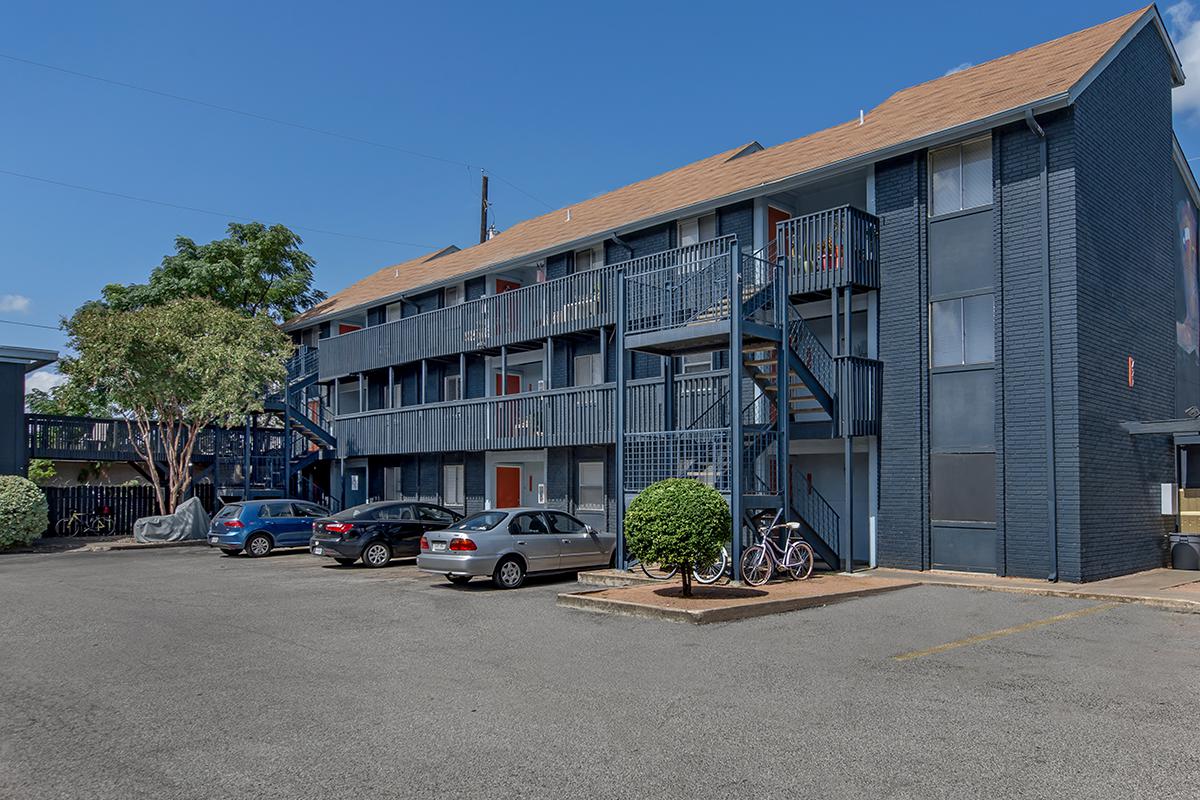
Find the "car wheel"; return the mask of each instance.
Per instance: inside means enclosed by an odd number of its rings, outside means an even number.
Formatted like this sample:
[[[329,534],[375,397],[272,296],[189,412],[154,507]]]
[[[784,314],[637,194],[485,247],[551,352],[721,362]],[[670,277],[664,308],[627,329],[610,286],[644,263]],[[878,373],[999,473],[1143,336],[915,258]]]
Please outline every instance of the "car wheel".
[[[338,557],[340,558],[335,558],[336,563],[343,566],[349,566],[355,563],[356,559],[352,558],[342,558]]]
[[[222,548],[222,553],[226,556],[233,557],[237,556],[241,553],[241,549],[234,549]]]
[[[377,568],[386,566],[391,561],[391,551],[389,546],[383,542],[376,541],[367,545],[362,554],[362,560],[365,565],[369,567]]]
[[[446,577],[452,584],[459,585],[465,585],[469,583],[472,576],[447,574]]]
[[[492,577],[493,583],[498,587],[504,589],[516,589],[522,585],[526,576],[526,569],[519,559],[510,557],[501,561],[496,567]]]
[[[250,556],[256,558],[268,555],[271,551],[273,546],[270,538],[264,534],[255,534],[246,541],[244,548],[246,553]]]

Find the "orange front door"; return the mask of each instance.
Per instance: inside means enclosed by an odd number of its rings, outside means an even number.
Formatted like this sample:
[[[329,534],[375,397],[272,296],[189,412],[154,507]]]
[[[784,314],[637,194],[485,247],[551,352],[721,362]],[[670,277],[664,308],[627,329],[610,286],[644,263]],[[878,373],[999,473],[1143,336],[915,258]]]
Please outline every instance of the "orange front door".
[[[521,486],[521,467],[496,466],[496,486],[497,508],[512,508],[520,506]]]
[[[520,283],[513,281],[497,278],[495,282],[497,295],[522,287]]]

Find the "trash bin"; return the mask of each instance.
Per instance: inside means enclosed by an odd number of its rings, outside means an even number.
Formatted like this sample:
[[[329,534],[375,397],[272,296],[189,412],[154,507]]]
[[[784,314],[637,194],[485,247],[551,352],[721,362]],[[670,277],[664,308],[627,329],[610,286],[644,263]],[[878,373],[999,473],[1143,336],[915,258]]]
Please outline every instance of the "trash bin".
[[[1170,534],[1169,538],[1171,553],[1172,569],[1191,570],[1200,570],[1200,535],[1184,534]]]

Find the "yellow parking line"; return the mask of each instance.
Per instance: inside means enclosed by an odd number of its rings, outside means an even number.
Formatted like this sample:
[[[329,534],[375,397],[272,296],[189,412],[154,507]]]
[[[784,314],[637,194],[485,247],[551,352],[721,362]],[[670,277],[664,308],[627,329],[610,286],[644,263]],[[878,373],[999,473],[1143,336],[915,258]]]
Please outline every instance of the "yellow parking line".
[[[1119,603],[1104,603],[1045,618],[947,643],[930,648],[901,654],[893,657],[896,661],[904,661],[945,652],[954,649],[987,641],[1004,636],[1023,632],[1051,624],[1097,613],[1119,605]]]

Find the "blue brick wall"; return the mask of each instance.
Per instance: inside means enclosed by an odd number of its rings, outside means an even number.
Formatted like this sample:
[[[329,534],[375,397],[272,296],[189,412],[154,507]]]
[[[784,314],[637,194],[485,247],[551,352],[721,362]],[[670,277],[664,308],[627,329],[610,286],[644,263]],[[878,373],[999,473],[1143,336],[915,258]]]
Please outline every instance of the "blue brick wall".
[[[881,221],[880,236],[881,288],[879,294],[879,354],[883,362],[879,512],[877,531],[877,556],[879,565],[919,569],[928,567],[928,377],[924,355],[927,351],[927,304],[928,300],[926,256],[925,155],[915,154],[876,165],[876,212]]]
[[[1152,26],[1146,27],[1078,99],[1076,111],[1078,205],[1079,406],[1081,575],[1087,581],[1164,564],[1166,520],[1159,512],[1158,483],[1174,481],[1173,449],[1168,437],[1131,437],[1118,426],[1121,421],[1171,418],[1174,414],[1175,366],[1174,288],[1175,284],[1174,219],[1172,200],[1172,105],[1168,55]],[[1127,357],[1136,359],[1135,387],[1127,387]]]
[[[563,277],[571,273],[573,258],[573,254],[564,254],[548,257],[546,263],[546,277],[550,280]]]
[[[717,212],[717,224],[718,236],[734,235],[738,236],[739,246],[743,248],[752,248],[754,243],[753,232],[753,201],[742,203],[721,208]]]
[[[995,131],[993,153],[996,206],[994,221],[996,261],[996,328],[997,376],[996,393],[998,572],[1014,576],[1047,577],[1050,564],[1045,368],[1044,291],[1040,140],[1023,123]],[[1062,579],[1078,581],[1078,526],[1077,346],[1075,296],[1075,143],[1073,113],[1066,110],[1040,119],[1048,144],[1053,381],[1059,570]]]
[[[464,467],[464,488],[465,512],[469,514],[484,510],[486,497],[485,456],[481,453],[464,453],[463,457]]]
[[[485,276],[478,276],[464,281],[464,292],[466,300],[472,300],[480,298],[486,294],[487,280]]]

